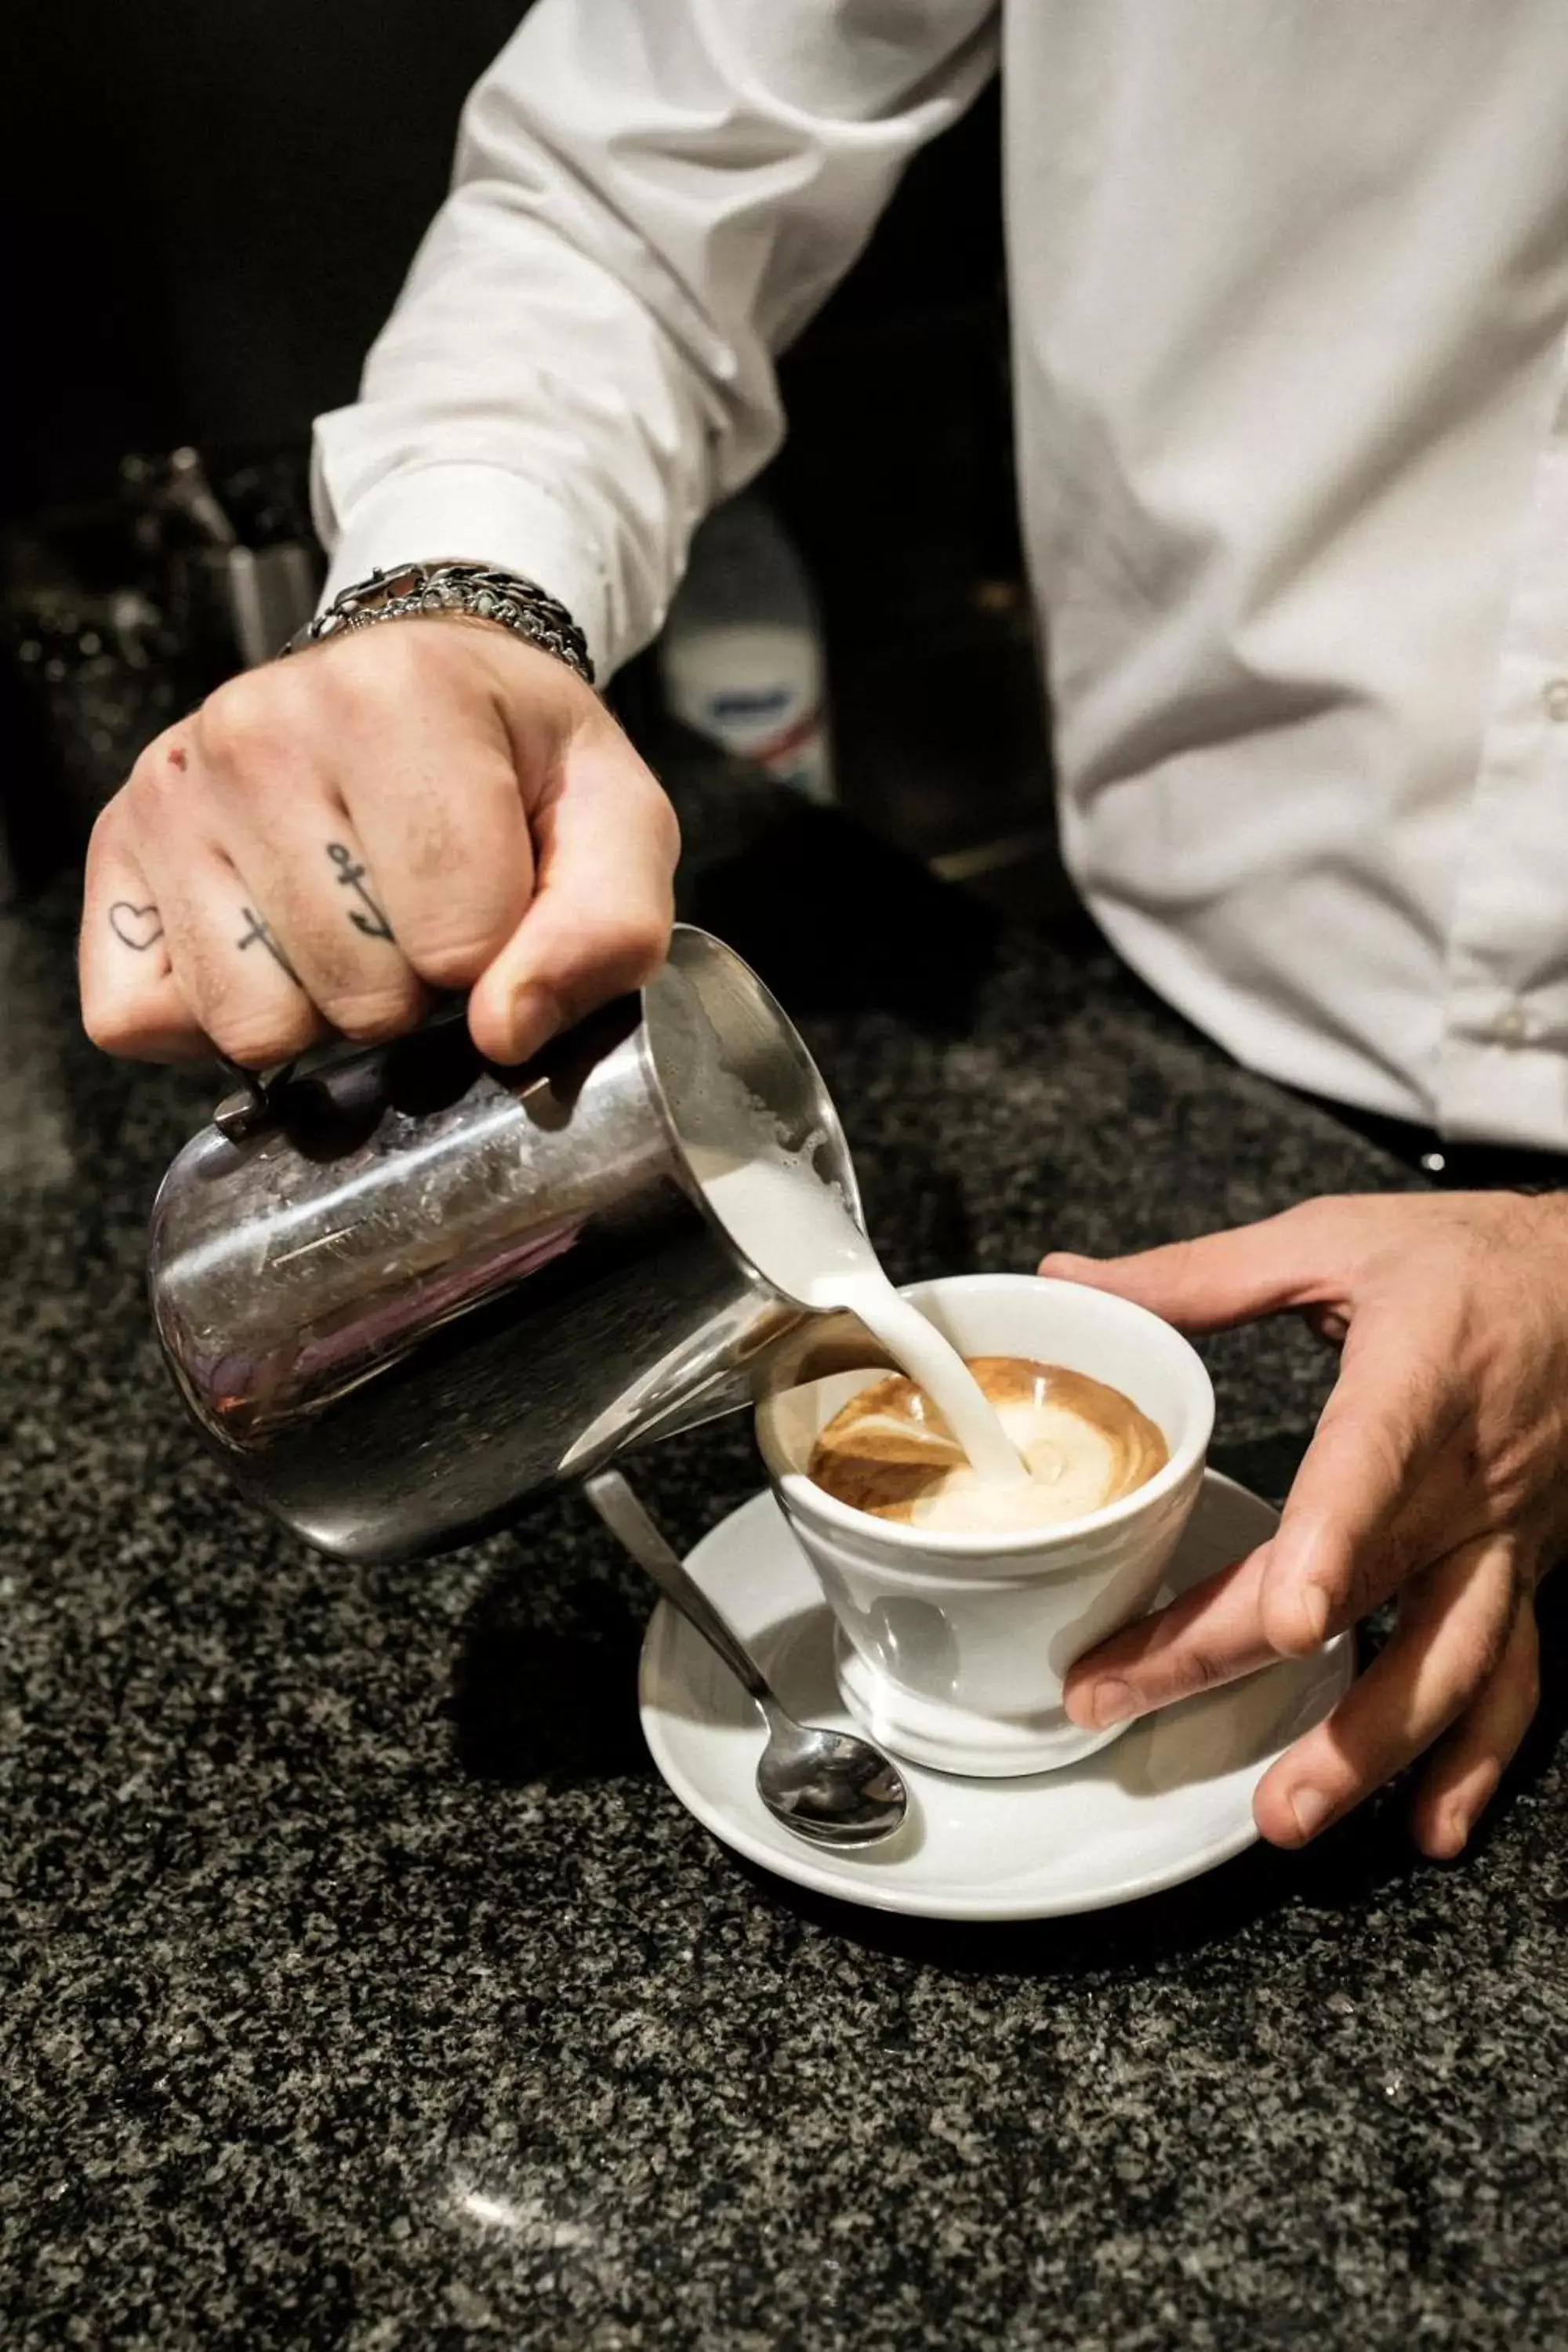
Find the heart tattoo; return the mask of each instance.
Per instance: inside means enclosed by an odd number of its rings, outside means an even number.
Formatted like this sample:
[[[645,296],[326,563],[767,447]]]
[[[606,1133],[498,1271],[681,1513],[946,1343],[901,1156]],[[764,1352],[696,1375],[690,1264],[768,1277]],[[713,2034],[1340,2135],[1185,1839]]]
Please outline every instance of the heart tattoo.
[[[109,911],[109,923],[116,937],[127,947],[139,952],[148,950],[163,937],[163,927],[155,904],[139,907],[124,900],[111,903]]]

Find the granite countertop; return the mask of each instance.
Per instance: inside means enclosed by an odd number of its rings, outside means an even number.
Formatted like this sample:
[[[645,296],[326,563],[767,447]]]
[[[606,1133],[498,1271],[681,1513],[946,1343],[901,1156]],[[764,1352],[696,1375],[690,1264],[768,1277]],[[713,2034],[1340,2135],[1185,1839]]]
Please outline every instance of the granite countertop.
[[[1031,1927],[959,1929],[837,1907],[742,1865],[686,1816],[651,1770],[634,1713],[634,1664],[650,1599],[574,1498],[539,1505],[512,1534],[419,1570],[353,1571],[313,1556],[243,1507],[196,1446],[159,1365],[142,1297],[143,1218],[161,1168],[211,1104],[201,1077],[111,1068],[75,1034],[63,897],[4,928],[6,1073],[0,1126],[0,1604],[5,1678],[0,2331],[5,2345],[447,2352],[495,2344],[559,2352],[1205,2352],[1205,2347],[1561,2345],[1568,2336],[1568,1842],[1558,1743],[1568,1709],[1568,1612],[1551,1600],[1543,1712],[1471,1857],[1442,1868],[1412,1854],[1394,1791],[1298,1858],[1256,1849],[1206,1879],[1125,1910]],[[1221,1060],[1088,945],[1005,930],[832,825],[803,815],[772,842],[711,845],[690,902],[753,957],[801,1018],[842,1108],[878,1240],[894,1274],[1029,1266],[1045,1244],[1124,1248],[1270,1211],[1312,1191],[1414,1181],[1354,1137]],[[1278,1494],[1322,1399],[1326,1360],[1283,1327],[1215,1342],[1222,1465]],[[675,1535],[688,1542],[758,1483],[738,1422],[650,1452],[639,1476]]]

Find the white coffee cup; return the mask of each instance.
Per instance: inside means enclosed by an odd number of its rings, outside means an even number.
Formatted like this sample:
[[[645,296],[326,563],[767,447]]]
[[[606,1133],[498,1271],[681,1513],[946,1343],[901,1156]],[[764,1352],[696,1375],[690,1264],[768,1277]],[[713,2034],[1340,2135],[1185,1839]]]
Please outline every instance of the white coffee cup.
[[[959,1774],[999,1778],[1056,1769],[1110,1742],[1121,1729],[1082,1730],[1062,1707],[1062,1679],[1076,1658],[1148,1609],[1200,1491],[1215,1407],[1204,1363],[1182,1336],[1144,1308],[1092,1288],[1023,1276],[975,1275],[915,1285],[905,1291],[964,1355],[1007,1355],[1058,1364],[1118,1389],[1162,1430],[1168,1463],[1144,1485],[1091,1514],[1031,1533],[958,1533],[879,1519],[828,1496],[805,1475],[817,1434],[853,1395],[884,1373],[855,1370],[812,1381],[763,1402],[755,1419],[760,1450],[787,1523],[815,1567],[837,1625],[838,1685],[847,1707],[868,1736],[899,1758]]]

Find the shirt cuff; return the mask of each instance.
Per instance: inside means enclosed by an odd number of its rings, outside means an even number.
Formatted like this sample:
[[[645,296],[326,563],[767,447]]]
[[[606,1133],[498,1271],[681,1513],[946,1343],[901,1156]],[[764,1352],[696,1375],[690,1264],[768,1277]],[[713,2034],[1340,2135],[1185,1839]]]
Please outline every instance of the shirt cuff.
[[[336,535],[321,601],[323,608],[344,588],[377,571],[409,562],[470,562],[518,572],[563,604],[583,631],[601,682],[607,674],[611,651],[610,599],[606,567],[574,516],[553,493],[501,467],[481,463],[450,463],[422,467],[386,477],[358,499]],[[330,539],[334,518],[318,480],[318,520]]]

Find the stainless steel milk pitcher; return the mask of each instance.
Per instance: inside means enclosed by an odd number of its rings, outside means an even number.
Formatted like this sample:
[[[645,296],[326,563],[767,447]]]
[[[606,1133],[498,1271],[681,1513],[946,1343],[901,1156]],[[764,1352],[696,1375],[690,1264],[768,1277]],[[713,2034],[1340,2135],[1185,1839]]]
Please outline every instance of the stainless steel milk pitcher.
[[[448,1548],[506,1521],[533,1490],[584,1475],[635,1443],[739,1406],[763,1389],[837,1363],[887,1360],[852,1318],[813,1317],[750,1264],[707,1207],[682,1146],[705,1077],[689,1045],[697,1024],[794,1152],[805,1152],[860,1215],[855,1174],[832,1102],[797,1033],[754,973],[715,938],[681,926],[663,971],[640,993],[608,1007],[517,1071],[482,1062],[458,1014],[390,1046],[350,1053],[273,1087],[193,1139],[169,1169],[153,1208],[149,1282],[158,1332],[186,1404],[241,1486],[312,1545],[353,1560],[396,1560]]]

